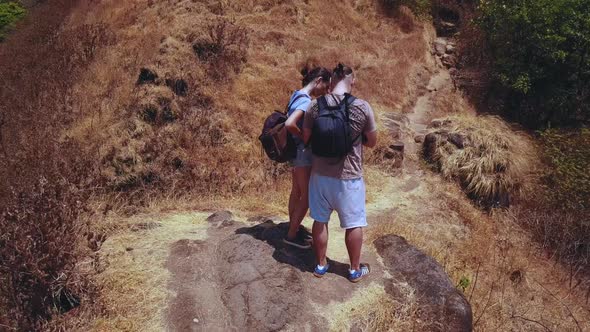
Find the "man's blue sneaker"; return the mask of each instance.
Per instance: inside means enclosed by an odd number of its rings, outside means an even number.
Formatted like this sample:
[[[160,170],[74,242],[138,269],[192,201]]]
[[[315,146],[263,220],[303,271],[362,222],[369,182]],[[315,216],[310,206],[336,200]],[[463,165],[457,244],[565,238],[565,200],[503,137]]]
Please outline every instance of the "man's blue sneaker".
[[[370,270],[370,266],[367,264],[361,264],[359,270],[349,270],[349,280],[354,283],[358,282],[364,278],[365,276],[369,274]]]
[[[313,275],[319,278],[323,277],[327,272],[330,266],[329,263],[324,266],[316,265],[314,271]]]

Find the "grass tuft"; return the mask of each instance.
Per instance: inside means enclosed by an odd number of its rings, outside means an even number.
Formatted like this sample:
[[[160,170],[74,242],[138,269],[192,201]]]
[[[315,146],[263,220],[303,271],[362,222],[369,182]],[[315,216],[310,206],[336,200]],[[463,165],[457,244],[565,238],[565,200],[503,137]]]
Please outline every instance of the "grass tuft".
[[[527,180],[527,176],[535,167],[535,148],[531,144],[527,136],[512,129],[501,119],[491,116],[470,117],[466,116],[455,116],[439,122],[444,126],[427,136],[424,146],[424,156],[429,161],[447,178],[458,180],[467,195],[474,200],[484,206],[507,206],[516,197],[520,195]]]

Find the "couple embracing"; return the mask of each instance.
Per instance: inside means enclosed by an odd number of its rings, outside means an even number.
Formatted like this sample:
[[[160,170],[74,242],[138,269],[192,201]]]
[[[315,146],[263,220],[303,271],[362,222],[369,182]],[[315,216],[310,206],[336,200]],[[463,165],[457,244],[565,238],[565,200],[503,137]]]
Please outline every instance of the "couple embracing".
[[[303,69],[302,89],[294,92],[289,103],[287,120],[285,126],[293,136],[297,146],[297,153],[292,162],[292,189],[289,201],[289,230],[283,242],[296,247],[307,249],[313,245],[317,262],[314,272],[315,277],[322,277],[331,268],[326,256],[328,240],[328,222],[334,209],[338,214],[341,228],[345,229],[345,241],[350,260],[349,281],[358,282],[369,273],[369,266],[360,262],[363,234],[363,227],[367,226],[365,206],[365,186],[363,178],[362,157],[363,146],[374,147],[377,139],[376,125],[373,111],[368,103],[351,95],[355,82],[355,76],[351,67],[340,64],[332,71],[321,67]],[[311,242],[299,229],[308,209],[314,221]],[[344,122],[345,126],[337,127]]]

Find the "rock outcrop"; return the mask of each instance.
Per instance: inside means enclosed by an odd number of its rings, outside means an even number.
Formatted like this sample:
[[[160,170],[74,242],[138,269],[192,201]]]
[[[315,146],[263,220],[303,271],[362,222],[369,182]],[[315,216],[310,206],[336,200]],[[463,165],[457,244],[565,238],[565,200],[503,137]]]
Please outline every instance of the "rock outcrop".
[[[375,240],[374,244],[393,278],[386,282],[386,291],[394,297],[399,297],[398,282],[405,282],[415,289],[420,308],[418,315],[426,331],[439,331],[468,332],[472,331],[472,311],[470,305],[461,292],[454,287],[451,281],[442,268],[435,260],[410,244],[402,236],[388,235]]]
[[[205,240],[180,240],[174,243],[166,265],[172,275],[169,287],[176,295],[171,298],[171,303],[168,309],[168,329],[174,331],[277,331],[286,329],[303,330],[315,330],[327,324],[322,317],[317,315],[311,309],[312,288],[306,286],[305,278],[313,278],[309,272],[313,257],[311,250],[283,250],[286,245],[281,242],[288,227],[287,223],[277,225],[266,217],[262,219],[267,221],[255,226],[238,228],[244,225],[234,221],[234,215],[228,211],[218,211],[207,218],[209,237]]]

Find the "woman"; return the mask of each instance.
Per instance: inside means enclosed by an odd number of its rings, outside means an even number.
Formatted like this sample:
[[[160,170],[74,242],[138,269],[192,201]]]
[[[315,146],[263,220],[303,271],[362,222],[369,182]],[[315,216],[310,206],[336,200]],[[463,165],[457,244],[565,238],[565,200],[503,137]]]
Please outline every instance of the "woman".
[[[300,71],[303,77],[302,82],[303,89],[294,92],[291,98],[288,113],[288,118],[285,124],[286,128],[292,135],[297,146],[297,153],[295,158],[291,162],[293,167],[292,172],[292,188],[289,201],[289,230],[287,235],[284,239],[285,243],[299,248],[306,249],[311,247],[309,239],[305,237],[298,231],[302,221],[307,213],[309,204],[308,199],[308,188],[311,170],[311,149],[305,147],[302,138],[302,127],[304,115],[310,105],[312,98],[316,98],[327,93],[330,83],[331,73],[328,69],[321,67],[316,67],[311,69],[307,66]]]

